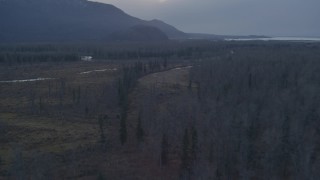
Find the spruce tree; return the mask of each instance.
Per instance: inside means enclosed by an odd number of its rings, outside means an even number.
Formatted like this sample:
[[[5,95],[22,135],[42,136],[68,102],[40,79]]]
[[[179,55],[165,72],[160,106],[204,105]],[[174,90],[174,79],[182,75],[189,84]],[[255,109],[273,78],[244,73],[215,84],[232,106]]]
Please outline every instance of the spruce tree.
[[[192,127],[192,137],[191,152],[191,157],[194,164],[195,159],[196,161],[197,155],[198,141],[198,137],[196,128],[194,127]]]
[[[76,101],[76,93],[75,89],[72,89],[73,103],[73,105]]]
[[[40,97],[39,100],[39,112],[42,113],[43,109],[42,97]]]
[[[189,130],[185,129],[184,136],[183,136],[182,153],[181,162],[181,166],[183,170],[187,170],[189,167],[189,146],[190,142],[189,141],[188,131]]]
[[[104,125],[108,117],[107,115],[103,115],[105,116],[100,116],[98,120],[99,125],[100,133],[101,142],[104,143],[106,139],[105,138],[104,129]]]
[[[97,180],[104,180],[105,179],[102,173],[99,173],[97,177]]]
[[[145,133],[144,132],[143,128],[142,127],[141,117],[141,113],[139,113],[138,122],[136,130],[136,135],[138,142],[143,142]]]
[[[127,138],[127,134],[126,119],[126,112],[123,112],[120,120],[120,140],[122,145],[126,142]]]
[[[192,81],[193,80],[189,79],[188,90],[192,90]]]
[[[81,88],[82,87],[78,86],[77,100],[77,104],[81,103],[80,102],[81,94]]]
[[[213,142],[210,143],[209,152],[209,157],[208,158],[210,163],[213,163],[214,158],[214,154],[213,149],[214,151],[213,146]]]
[[[167,165],[168,161],[169,146],[167,136],[166,134],[163,134],[162,138],[161,147],[161,153],[160,162],[161,166],[163,166]]]

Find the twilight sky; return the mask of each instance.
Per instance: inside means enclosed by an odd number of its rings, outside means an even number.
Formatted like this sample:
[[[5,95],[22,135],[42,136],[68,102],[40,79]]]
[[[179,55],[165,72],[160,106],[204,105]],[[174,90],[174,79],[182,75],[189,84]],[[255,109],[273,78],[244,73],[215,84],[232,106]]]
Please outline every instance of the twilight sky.
[[[147,20],[156,19],[162,20],[172,25],[185,32],[193,32],[232,35],[259,35],[282,36],[320,36],[320,0],[92,0],[115,5],[129,14],[136,17]]]

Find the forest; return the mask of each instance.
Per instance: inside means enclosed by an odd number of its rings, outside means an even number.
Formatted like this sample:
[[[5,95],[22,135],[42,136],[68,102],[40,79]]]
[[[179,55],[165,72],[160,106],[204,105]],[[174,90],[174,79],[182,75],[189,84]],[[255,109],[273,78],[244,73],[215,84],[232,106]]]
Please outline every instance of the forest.
[[[320,52],[320,42],[258,41],[171,40],[162,42],[93,43],[27,44],[0,44],[0,179],[101,179],[160,179],[186,180],[197,179],[231,180],[229,179],[286,180],[297,179],[316,180],[320,175]],[[93,56],[92,61],[82,61],[81,56]]]

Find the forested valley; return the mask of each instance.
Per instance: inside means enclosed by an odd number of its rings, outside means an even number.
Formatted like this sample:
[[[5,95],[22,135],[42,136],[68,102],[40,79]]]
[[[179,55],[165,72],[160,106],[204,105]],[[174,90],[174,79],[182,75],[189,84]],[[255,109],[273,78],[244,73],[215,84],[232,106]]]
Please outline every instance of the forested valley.
[[[126,43],[58,44],[0,44],[0,179],[207,179],[225,180],[230,179],[302,179],[315,180],[319,178],[320,154],[320,42],[254,41],[242,41],[172,40],[161,42]],[[93,57],[88,60],[82,57]]]

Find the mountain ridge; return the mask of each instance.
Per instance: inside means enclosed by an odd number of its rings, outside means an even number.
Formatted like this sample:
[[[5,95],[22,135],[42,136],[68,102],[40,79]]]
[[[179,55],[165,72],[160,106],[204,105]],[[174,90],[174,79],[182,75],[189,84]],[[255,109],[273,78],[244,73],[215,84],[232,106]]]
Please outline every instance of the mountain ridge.
[[[0,0],[0,24],[3,26],[0,30],[0,42],[47,42],[56,41],[60,42],[79,41],[101,41],[114,39],[111,36],[118,32],[130,31],[134,27],[138,25],[145,25],[144,31],[151,30],[147,33],[150,39],[157,39],[163,37],[163,40],[179,38],[185,34],[172,26],[158,20],[157,22],[151,21],[146,21],[129,15],[120,9],[112,5],[84,0]],[[145,28],[150,25],[160,30],[160,32],[152,28]],[[137,39],[131,36],[128,40]],[[144,40],[147,38],[138,35]],[[163,31],[167,37],[163,36]],[[151,37],[154,32],[154,38]]]

